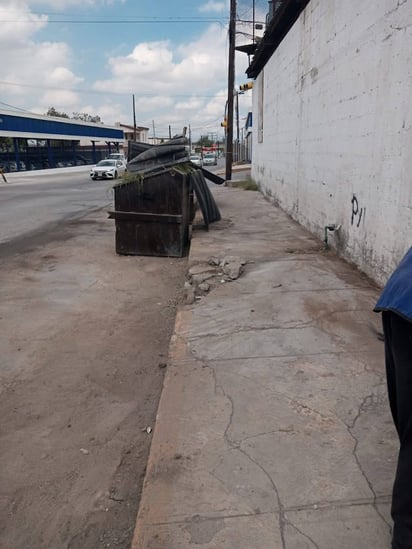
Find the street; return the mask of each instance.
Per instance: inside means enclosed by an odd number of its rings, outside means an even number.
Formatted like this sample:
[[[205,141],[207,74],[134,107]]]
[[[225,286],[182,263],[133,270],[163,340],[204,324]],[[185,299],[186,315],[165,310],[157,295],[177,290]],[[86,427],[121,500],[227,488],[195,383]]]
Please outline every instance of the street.
[[[186,258],[133,257],[116,255],[114,245],[114,222],[108,219],[107,212],[112,203],[111,182],[92,182],[88,176],[88,167],[46,174],[11,174],[10,183],[0,185],[0,395],[0,547],[19,549],[59,548],[90,549],[101,547],[130,547],[164,373],[167,368],[169,342],[186,270]]]
[[[89,176],[89,165],[74,168],[33,172],[24,172],[7,174],[8,184],[0,184],[0,245],[20,237],[30,238],[41,233],[47,233],[49,224],[57,223],[86,213],[109,204],[112,200],[112,181],[92,181]]]
[[[104,180],[94,181],[89,177],[90,166],[81,166],[74,168],[58,169],[6,174],[8,183],[0,183],[0,256],[17,249],[28,249],[34,241],[38,242],[51,237],[55,231],[51,230],[63,222],[81,217],[97,209],[105,207],[109,208],[113,201],[112,188],[113,182]],[[225,159],[220,158],[217,166],[206,166],[208,170],[224,177],[225,165]],[[233,179],[239,179],[244,177],[244,173],[233,171]]]

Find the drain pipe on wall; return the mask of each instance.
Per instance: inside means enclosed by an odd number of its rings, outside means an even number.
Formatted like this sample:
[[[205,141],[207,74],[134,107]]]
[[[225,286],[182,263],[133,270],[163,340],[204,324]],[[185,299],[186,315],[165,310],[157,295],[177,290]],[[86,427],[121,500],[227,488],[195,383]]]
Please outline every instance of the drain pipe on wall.
[[[332,232],[339,231],[339,230],[341,227],[341,225],[339,224],[329,224],[324,227],[324,250],[326,250],[329,248],[328,243],[328,231]]]

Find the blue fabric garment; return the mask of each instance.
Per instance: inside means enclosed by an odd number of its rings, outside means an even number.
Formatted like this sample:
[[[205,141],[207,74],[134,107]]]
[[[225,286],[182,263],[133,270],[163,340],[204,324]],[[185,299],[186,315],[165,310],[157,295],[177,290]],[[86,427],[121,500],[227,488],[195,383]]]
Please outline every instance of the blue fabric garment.
[[[403,258],[398,266],[391,276],[386,285],[374,308],[374,312],[389,311],[393,311],[407,320],[412,322],[412,246]]]

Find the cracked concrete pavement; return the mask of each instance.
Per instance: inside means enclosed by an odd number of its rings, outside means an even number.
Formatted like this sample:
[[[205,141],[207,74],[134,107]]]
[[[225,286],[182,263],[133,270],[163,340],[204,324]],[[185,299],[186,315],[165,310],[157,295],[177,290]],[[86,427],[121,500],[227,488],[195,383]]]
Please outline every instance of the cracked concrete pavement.
[[[132,549],[182,549],[189,547],[241,549],[383,549],[389,547],[391,522],[389,512],[391,488],[396,462],[397,442],[387,402],[382,343],[369,328],[371,321],[379,330],[380,318],[371,311],[380,290],[361,273],[336,256],[279,209],[268,203],[259,193],[227,187],[213,190],[223,218],[206,232],[194,232],[189,262],[199,275],[204,267],[210,291],[179,310],[170,349],[169,366],[165,379]],[[245,262],[240,278],[226,281],[217,270],[215,277],[210,277],[210,257],[241,256]]]

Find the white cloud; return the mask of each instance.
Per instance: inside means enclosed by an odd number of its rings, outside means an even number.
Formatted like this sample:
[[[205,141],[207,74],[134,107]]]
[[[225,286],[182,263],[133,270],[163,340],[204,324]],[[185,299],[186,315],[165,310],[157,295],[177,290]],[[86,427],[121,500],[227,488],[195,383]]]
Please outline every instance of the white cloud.
[[[33,14],[29,10],[29,2],[22,0],[0,0],[0,13],[3,17],[3,22],[0,26],[0,46],[6,53],[2,58],[2,71],[0,79],[7,84],[0,84],[2,95],[2,100],[9,105],[26,108],[34,108],[39,112],[45,112],[49,106],[54,106],[59,110],[66,110],[75,105],[79,100],[79,96],[72,89],[83,81],[82,77],[75,75],[71,69],[72,59],[72,53],[70,48],[65,42],[58,42],[36,41],[36,33],[47,25],[47,17]],[[19,21],[14,23],[10,21]]]
[[[37,95],[37,103],[44,105],[46,111],[49,106],[54,106],[60,110],[75,103],[74,98],[74,92],[66,93],[84,80],[76,75],[66,66],[71,56],[69,47],[63,43],[48,43],[20,42],[7,57],[7,62],[3,64],[2,80],[18,84],[17,86],[3,86],[3,91],[10,97],[8,102],[13,103],[13,97],[17,93],[21,96],[27,95],[32,101]],[[43,90],[47,87],[51,88],[48,92]],[[60,88],[58,91],[52,88]]]
[[[62,10],[68,8],[78,6],[102,7],[106,5],[112,5],[117,3],[124,4],[127,0],[27,0],[27,4],[33,7],[39,6]]]
[[[131,113],[127,112],[125,105],[119,102],[110,100],[111,99],[105,99],[103,103],[99,105],[97,110],[95,104],[82,104],[78,110],[78,112],[83,112],[88,113],[92,115],[99,115],[102,121],[107,124],[114,124],[117,122],[121,122],[125,123],[130,122],[132,118]]]
[[[171,95],[197,93],[207,95],[226,79],[226,57],[221,53],[225,51],[226,37],[226,31],[217,25],[213,25],[194,42],[175,47],[168,41],[140,43],[128,55],[109,58],[108,65],[111,75],[109,79],[98,81],[94,84],[96,90],[111,89],[117,92],[143,94],[151,93],[158,96],[159,92]]]
[[[204,13],[211,13],[209,12],[221,13],[227,10],[228,8],[228,2],[220,1],[209,0],[206,4],[202,5],[199,9],[199,12]]]
[[[216,97],[216,90],[224,86],[227,79],[227,57],[226,50],[227,34],[225,29],[219,25],[212,25],[194,41],[176,46],[169,41],[146,42],[136,45],[129,54],[122,56],[113,56],[108,59],[108,68],[111,75],[108,79],[95,82],[94,87],[99,91],[110,90],[120,93],[135,94],[138,117],[144,118],[138,122],[148,125],[152,116],[160,125],[165,127],[169,124],[187,125],[193,120],[195,124],[201,124],[202,119],[205,123],[214,123],[220,125],[225,103],[225,94]]]
[[[57,66],[48,73],[47,79],[50,84],[55,86],[68,87],[74,86],[78,84],[83,81],[83,78],[75,76],[72,71],[65,67]]]
[[[163,96],[145,97],[141,97],[137,96],[136,103],[136,108],[138,113],[143,113],[158,112],[159,109],[169,108],[175,103],[171,97]]]
[[[168,42],[152,42],[138,44],[129,55],[125,56],[114,57],[109,59],[109,66],[115,81],[111,82],[120,90],[124,90],[136,86],[136,82],[135,78],[154,79],[162,72],[168,72],[172,66],[172,59],[173,55],[170,49]],[[96,86],[98,89],[98,82]]]
[[[204,100],[198,97],[191,97],[184,101],[180,101],[176,102],[174,106],[175,110],[180,112],[181,113],[190,112],[198,110],[204,107]]]
[[[58,105],[65,105],[65,111],[70,115],[72,111],[71,108],[74,108],[78,104],[79,100],[78,94],[75,93],[69,90],[49,90],[43,94],[42,99],[42,103],[45,107],[47,104],[46,112],[48,107]]]
[[[30,8],[39,10],[47,5],[53,10],[67,8],[76,4],[97,6],[109,3],[104,0],[0,0],[0,18],[2,9],[12,10],[14,19],[19,20],[19,32],[14,25],[3,23],[0,27],[0,43],[7,54],[3,56],[0,80],[17,84],[12,86],[0,84],[1,100],[6,103],[42,113],[52,106],[69,114],[76,111],[99,115],[107,125],[118,121],[132,123],[131,95],[135,93],[137,120],[138,124],[150,127],[154,119],[158,128],[166,132],[169,124],[173,125],[175,133],[190,124],[199,131],[223,131],[220,127],[226,100],[227,66],[227,29],[218,24],[212,24],[194,40],[177,43],[167,40],[146,41],[132,45],[125,55],[111,55],[104,61],[105,52],[101,51],[101,58],[93,58],[93,64],[101,64],[107,75],[94,83],[75,71],[74,57],[79,54],[65,42],[38,40],[38,32],[47,30],[48,18],[30,13]],[[237,83],[246,82],[247,55],[239,54],[236,59]],[[203,5],[202,10],[215,11],[228,8],[227,0],[220,2],[209,2]],[[99,93],[87,95],[78,88],[92,89]],[[113,43],[108,42],[108,47],[114,52]],[[241,103],[243,109],[246,98],[242,98]]]
[[[47,25],[48,17],[44,15],[37,15],[28,11],[27,3],[20,0],[4,0],[0,2],[0,17],[1,21],[0,30],[0,46],[2,49],[6,47],[10,50],[20,43],[24,42],[32,35]]]

